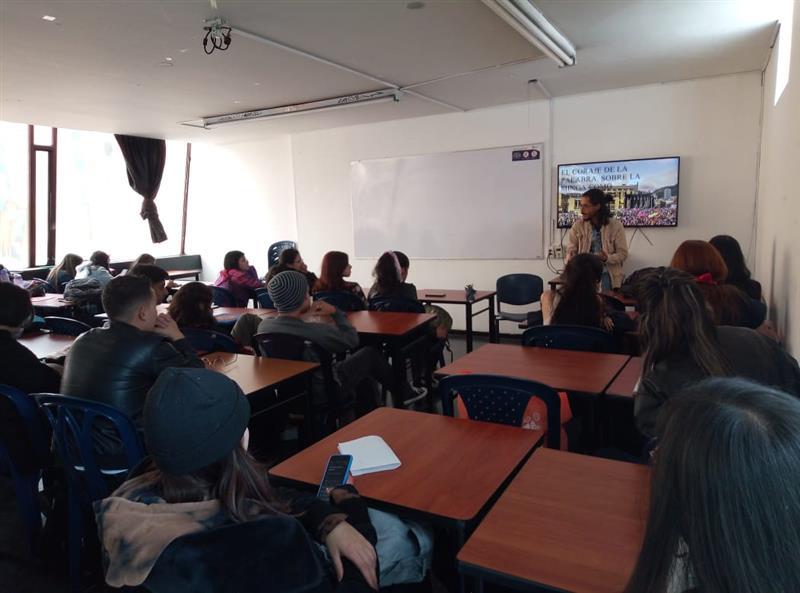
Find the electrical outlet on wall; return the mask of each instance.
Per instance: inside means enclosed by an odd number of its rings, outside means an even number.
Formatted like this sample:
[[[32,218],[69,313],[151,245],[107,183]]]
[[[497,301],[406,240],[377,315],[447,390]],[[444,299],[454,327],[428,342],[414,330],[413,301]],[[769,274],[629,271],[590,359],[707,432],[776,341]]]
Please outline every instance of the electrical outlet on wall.
[[[563,247],[561,244],[553,244],[548,249],[548,256],[552,258],[556,258],[563,259],[564,256]]]

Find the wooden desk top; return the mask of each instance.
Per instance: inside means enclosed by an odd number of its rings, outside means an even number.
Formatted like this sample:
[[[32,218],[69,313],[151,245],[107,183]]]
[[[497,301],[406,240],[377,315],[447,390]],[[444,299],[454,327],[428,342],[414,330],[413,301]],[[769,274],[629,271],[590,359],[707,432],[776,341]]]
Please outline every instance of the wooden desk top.
[[[649,467],[540,448],[531,457],[457,555],[463,569],[470,574],[491,571],[558,590],[576,593],[621,593],[633,570],[643,537],[649,501]]]
[[[559,390],[575,391],[602,394],[630,358],[626,355],[573,351],[499,344],[487,344],[435,372],[439,377],[455,374],[494,374],[537,381]]]
[[[467,521],[475,517],[524,458],[542,439],[541,433],[520,428],[392,408],[379,408],[271,469],[271,475],[316,487],[323,474],[329,456],[337,453],[338,443],[370,435],[380,435],[396,453],[402,464],[397,470],[354,477],[354,484],[365,498],[452,520]]]
[[[604,291],[600,292],[601,296],[608,297],[614,299],[618,301],[627,307],[637,307],[637,302],[635,299],[625,296],[621,293],[617,291]]]
[[[365,311],[347,312],[347,319],[355,328],[359,334],[393,337],[401,337],[411,332],[435,319],[435,315],[429,314]]]
[[[466,298],[465,290],[431,289],[417,289],[417,296],[418,300],[430,303],[459,304],[465,304],[468,302]],[[473,303],[486,299],[495,295],[497,291],[486,291],[476,290],[475,297]]]
[[[197,275],[202,273],[202,268],[198,268],[194,269],[172,270],[166,270],[169,277],[175,279],[188,276],[192,276]]]
[[[37,358],[45,358],[58,354],[73,343],[76,337],[67,335],[50,333],[38,331],[24,334],[19,338],[19,342],[33,352]]]
[[[606,391],[606,395],[625,398],[633,398],[635,386],[638,382],[642,372],[643,359],[640,357],[632,357]]]
[[[217,352],[202,356],[207,368],[221,372],[236,382],[246,395],[251,395],[267,388],[272,387],[284,381],[300,376],[317,368],[319,364],[308,362],[266,358],[242,354]]]
[[[31,302],[34,307],[49,308],[57,309],[70,307],[74,306],[74,302],[63,298],[63,294],[53,293],[47,293],[43,296],[35,297],[31,297]]]

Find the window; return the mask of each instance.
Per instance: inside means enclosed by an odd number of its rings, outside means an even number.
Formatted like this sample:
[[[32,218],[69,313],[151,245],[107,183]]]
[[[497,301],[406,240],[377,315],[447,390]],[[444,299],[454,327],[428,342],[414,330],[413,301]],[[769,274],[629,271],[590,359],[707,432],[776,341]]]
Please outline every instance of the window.
[[[157,257],[179,254],[184,183],[186,143],[168,141],[165,169],[155,202],[168,237],[167,241],[157,244],[151,242],[148,223],[139,216],[142,199],[128,184],[124,159],[113,134],[63,129],[58,130],[57,200],[57,262],[67,253],[76,253],[86,258],[95,250],[107,251],[113,261],[133,259],[145,251]]]
[[[0,122],[0,263],[11,269],[20,269],[28,266],[29,192],[28,178],[29,174],[28,126],[23,124]]]
[[[782,7],[780,19],[780,27],[778,47],[778,60],[776,70],[776,82],[774,96],[774,105],[777,105],[789,81],[793,34],[794,0],[782,0]]]

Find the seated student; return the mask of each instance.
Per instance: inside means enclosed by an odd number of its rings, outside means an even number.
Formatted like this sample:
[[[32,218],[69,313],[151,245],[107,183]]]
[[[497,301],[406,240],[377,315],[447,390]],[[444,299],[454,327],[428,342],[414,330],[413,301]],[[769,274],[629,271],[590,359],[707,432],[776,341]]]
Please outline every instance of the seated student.
[[[369,291],[369,299],[378,298],[394,298],[418,301],[417,290],[413,284],[406,282],[410,265],[409,259],[404,253],[397,251],[387,251],[379,258],[373,271],[374,283]]]
[[[276,318],[261,319],[257,329],[258,333],[282,333],[300,337],[313,342],[331,354],[341,354],[357,348],[359,344],[358,333],[348,321],[345,313],[324,302],[311,303],[304,274],[288,270],[277,275],[268,284],[268,292],[279,314]],[[379,395],[374,385],[375,380],[388,390],[394,389],[391,367],[376,347],[365,347],[359,349],[334,366],[346,398],[344,403],[357,403],[356,413],[360,415],[376,407]],[[404,402],[425,395],[426,391],[415,390],[405,381],[400,396]],[[302,320],[302,316],[308,312],[326,319],[329,323]],[[248,322],[240,318],[236,326]]]
[[[751,272],[747,267],[743,253],[737,240],[733,237],[726,235],[718,235],[711,238],[709,242],[721,255],[726,265],[728,272],[725,282],[738,288],[748,296],[757,301],[761,301],[763,297],[761,284],[751,278]]]
[[[648,521],[639,557],[624,593],[736,593],[751,592],[794,593],[800,590],[800,535],[796,527],[800,522],[800,499],[796,486],[800,479],[800,404],[796,397],[745,380],[715,379],[702,382],[669,401],[658,421],[659,443],[653,454]]]
[[[90,257],[89,261],[78,266],[76,270],[75,279],[86,279],[88,278],[97,280],[101,286],[105,286],[112,278],[110,271],[110,260],[109,255],[101,251],[95,251]]]
[[[252,267],[242,251],[230,251],[224,257],[224,267],[214,284],[219,287],[229,290],[233,296],[237,307],[246,307],[248,302],[254,295],[256,289],[264,287],[264,283],[260,280],[254,267]]]
[[[168,313],[180,328],[202,329],[217,330],[217,325],[212,311],[213,291],[209,286],[200,282],[192,282],[184,285],[175,293],[168,309]]]
[[[175,322],[167,314],[159,314],[156,309],[156,299],[149,280],[131,274],[111,280],[103,291],[102,302],[109,319],[105,327],[92,329],[76,339],[67,357],[61,389],[64,394],[98,401],[115,407],[130,417],[137,426],[141,428],[141,415],[147,392],[164,369],[171,367],[204,367],[203,363],[196,355]],[[103,454],[113,455],[119,452],[116,434],[111,428],[98,439],[98,450]]]
[[[0,286],[0,363],[0,383],[16,388],[25,393],[58,393],[61,378],[59,372],[52,367],[39,361],[34,353],[17,341],[32,318],[34,313],[28,292],[12,283],[2,282]],[[27,440],[27,434],[23,429],[15,407],[4,397],[0,397],[0,434],[12,458],[21,470],[25,472],[34,468],[35,461],[31,454],[31,448]]]
[[[541,300],[544,325],[578,325],[604,329],[610,331],[614,328],[613,319],[606,313],[604,300],[598,293],[603,272],[603,263],[598,256],[587,253],[579,253],[569,260],[562,275],[563,283],[557,291],[548,291],[543,294]]]
[[[267,283],[274,277],[281,272],[293,270],[301,273],[305,275],[310,291],[317,281],[316,275],[309,271],[298,250],[293,248],[289,248],[281,252],[277,263],[269,270],[265,280]]]
[[[162,579],[163,590],[186,590],[188,579],[217,578],[217,582],[202,582],[201,590],[231,591],[231,581],[254,591],[252,582],[269,580],[275,572],[281,575],[280,582],[292,581],[288,589],[314,592],[335,589],[362,593],[378,588],[376,534],[366,507],[353,486],[339,486],[330,492],[330,504],[312,496],[270,486],[266,469],[248,454],[250,404],[236,383],[223,375],[206,369],[166,369],[151,388],[144,407],[144,437],[151,459],[142,472],[121,485],[111,496],[95,504],[95,514],[106,567],[105,582],[115,587],[144,585],[166,548],[181,536],[235,524],[250,523],[272,515],[296,518],[321,548],[303,546],[289,531],[270,539],[271,545],[292,545],[281,550],[282,563],[265,566],[255,560],[276,555],[259,553],[260,541],[251,541],[252,559],[242,561],[242,571],[255,571],[258,575],[229,574],[230,566],[209,567],[190,577],[182,575],[197,561],[192,549],[185,550],[186,566],[176,566]],[[222,532],[212,546],[241,545]],[[324,581],[314,587],[316,578]],[[324,564],[327,574],[319,570]]]
[[[128,268],[121,271],[119,275],[124,275],[128,273],[132,269],[138,265],[142,264],[155,265],[156,258],[150,254],[146,253],[142,253],[132,262]]]
[[[169,276],[167,272],[160,267],[153,264],[139,264],[129,269],[128,274],[148,279],[155,294],[156,298],[156,304],[162,304],[168,295],[167,283],[169,282]]]
[[[51,269],[46,279],[56,292],[63,293],[64,287],[67,283],[75,278],[76,274],[76,268],[82,264],[83,259],[80,255],[69,253],[64,257],[60,263]]]
[[[664,403],[686,386],[709,376],[734,376],[752,379],[800,396],[800,370],[796,361],[774,341],[748,328],[724,326],[716,326],[700,286],[690,274],[669,268],[658,268],[642,281],[640,327],[643,349],[643,375],[636,389],[634,408],[636,425],[643,434],[649,437],[654,436],[657,415]]]
[[[682,243],[673,255],[670,267],[689,273],[696,279],[713,313],[714,322],[719,325],[727,325],[748,327],[754,329],[762,325],[766,317],[766,306],[761,302],[752,299],[733,286],[725,284],[728,273],[727,266],[718,251],[708,241],[690,240]]]
[[[360,285],[354,282],[344,280],[351,275],[352,267],[349,263],[349,259],[347,253],[336,251],[330,251],[323,257],[320,277],[313,286],[312,295],[321,292],[346,292],[355,295],[363,305],[363,309],[367,307],[367,301],[363,290]]]

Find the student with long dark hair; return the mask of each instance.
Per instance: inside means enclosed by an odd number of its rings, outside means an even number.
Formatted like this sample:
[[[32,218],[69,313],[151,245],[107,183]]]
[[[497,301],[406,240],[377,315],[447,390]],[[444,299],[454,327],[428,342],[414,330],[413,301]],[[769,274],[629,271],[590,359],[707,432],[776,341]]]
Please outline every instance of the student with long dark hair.
[[[410,263],[409,258],[403,253],[399,251],[387,251],[380,256],[373,271],[374,283],[369,292],[369,298],[379,297],[396,298],[417,301],[417,288],[412,284],[406,282]]]
[[[269,271],[265,279],[267,283],[278,274],[285,271],[296,271],[302,273],[305,277],[310,290],[314,287],[317,281],[317,277],[314,273],[310,272],[299,251],[294,248],[289,248],[282,251],[279,256],[278,261]]]
[[[689,273],[695,278],[712,310],[715,323],[719,325],[730,325],[757,328],[763,323],[766,317],[766,306],[761,302],[750,298],[733,285],[727,284],[728,269],[720,253],[709,242],[698,240],[689,240],[683,242],[674,253],[670,267]]]
[[[611,214],[609,205],[613,198],[600,189],[594,188],[585,192],[580,199],[581,218],[574,223],[568,234],[567,264],[571,258],[580,253],[591,253],[597,255],[605,266],[601,282],[602,290],[619,289],[623,280],[623,264],[628,255],[628,247],[623,224]]]
[[[354,295],[359,298],[365,309],[367,305],[367,301],[363,290],[358,283],[348,281],[344,279],[351,275],[352,267],[349,262],[349,258],[346,253],[338,251],[330,251],[323,257],[320,276],[314,285],[312,290],[312,294],[320,292],[346,292]]]
[[[610,330],[614,328],[611,318],[606,314],[604,302],[598,291],[603,272],[603,264],[598,256],[587,253],[583,253],[575,256],[568,262],[562,275],[563,283],[557,291],[548,291],[542,295],[542,310],[546,325],[578,325]]]
[[[658,420],[658,448],[654,451],[648,523],[638,561],[624,593],[677,593],[688,591],[699,593],[794,593],[800,590],[800,533],[796,527],[800,522],[800,430],[800,402],[797,397],[741,379],[709,379],[670,399]]]
[[[727,235],[718,235],[711,238],[709,242],[720,254],[726,265],[728,271],[725,283],[735,286],[751,298],[757,301],[762,300],[762,288],[760,283],[751,278],[751,273],[746,264],[743,252],[738,242],[734,237]]]
[[[168,313],[180,328],[203,329],[215,330],[217,326],[212,310],[213,292],[209,286],[200,282],[191,282],[182,286],[175,294],[169,305]]]
[[[75,278],[77,267],[82,264],[83,259],[80,255],[69,253],[63,257],[60,263],[51,269],[46,279],[56,292],[63,293],[64,287],[67,283]]]
[[[269,516],[296,517],[312,538],[325,547],[329,561],[321,554],[315,560],[313,547],[294,545],[266,556],[281,566],[249,566],[247,570],[259,571],[264,579],[273,573],[292,574],[297,586],[310,591],[330,589],[337,581],[347,591],[366,591],[378,588],[376,534],[364,504],[353,486],[338,487],[331,492],[331,503],[319,501],[312,495],[305,495],[287,490],[276,491],[269,483],[266,470],[247,453],[250,404],[236,383],[219,373],[204,369],[170,369],[164,370],[148,394],[143,416],[145,441],[152,460],[143,473],[129,480],[96,506],[97,525],[106,560],[106,582],[115,587],[143,585],[166,548],[181,536],[234,524],[252,523]],[[227,565],[201,571],[207,578],[220,580],[211,584],[218,590],[227,590],[223,578],[244,579],[242,575],[227,575]],[[298,542],[287,533],[273,539],[273,546],[284,539],[282,546]],[[264,544],[252,536],[252,558],[259,558],[256,548]],[[219,533],[216,545],[226,546],[225,534]],[[329,564],[330,574],[320,574],[323,562]],[[175,589],[184,578],[175,570]],[[190,549],[186,554],[188,570],[192,561]],[[284,564],[300,563],[287,572]],[[205,582],[202,590],[211,590]]]
[[[250,265],[243,252],[235,250],[226,253],[224,260],[224,267],[215,282],[215,286],[227,289],[233,296],[237,307],[245,307],[250,299],[254,297],[256,289],[265,287],[254,267]]]
[[[800,396],[800,370],[796,361],[775,342],[755,331],[742,327],[716,326],[700,286],[690,274],[672,268],[658,268],[643,278],[639,292],[641,309],[640,328],[643,350],[643,375],[637,387],[634,410],[637,427],[645,436],[654,436],[657,415],[665,402],[673,395],[688,385],[707,377],[718,376],[736,376],[752,379]]]

